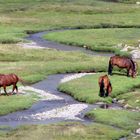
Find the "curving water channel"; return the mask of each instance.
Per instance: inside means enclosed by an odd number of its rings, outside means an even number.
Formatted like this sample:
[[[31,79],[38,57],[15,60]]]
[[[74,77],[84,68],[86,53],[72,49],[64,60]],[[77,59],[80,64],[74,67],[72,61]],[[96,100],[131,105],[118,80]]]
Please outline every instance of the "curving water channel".
[[[51,41],[43,39],[43,35],[53,32],[62,32],[66,30],[77,30],[75,29],[61,29],[63,30],[58,30],[46,31],[33,34],[29,35],[26,39],[32,41],[36,43],[36,45],[44,48],[49,48],[65,51],[80,51],[85,53],[88,54],[96,56],[111,56],[115,55],[113,53],[97,52],[89,50],[85,48],[74,46],[66,45]],[[30,47],[28,44],[26,47]]]
[[[79,102],[75,100],[70,96],[58,91],[57,88],[60,82],[64,82],[77,78],[84,76],[86,73],[84,74],[57,74],[49,76],[48,77],[48,78],[44,80],[33,85],[32,84],[32,88],[37,89],[41,91],[45,91],[47,97],[47,93],[49,92],[49,95],[56,98],[46,99],[48,98],[39,101],[36,103],[30,108],[26,110],[15,112],[4,116],[0,116],[0,125],[8,125],[14,127],[24,124],[47,124],[59,122],[64,121],[78,121],[88,124],[86,123],[91,123],[90,119],[84,118],[85,113],[92,109],[99,107],[104,107],[104,105],[102,104],[95,104],[93,105]],[[114,54],[106,53],[99,53],[84,49],[79,47],[64,45],[50,41],[42,39],[43,35],[55,31],[44,31],[46,32],[42,32],[29,35],[29,37],[25,38],[36,43],[36,47],[37,46],[56,49],[66,51],[81,51],[88,54],[93,55],[111,56]],[[115,104],[113,104],[108,108],[115,108],[120,109],[121,107]],[[32,47],[28,43],[26,44],[22,44],[27,47]],[[64,31],[62,30],[57,30],[57,32],[60,31]]]

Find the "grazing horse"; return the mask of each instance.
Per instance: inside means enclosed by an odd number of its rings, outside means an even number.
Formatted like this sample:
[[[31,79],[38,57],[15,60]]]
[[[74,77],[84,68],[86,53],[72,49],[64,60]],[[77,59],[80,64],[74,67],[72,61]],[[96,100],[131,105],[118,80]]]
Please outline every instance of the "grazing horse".
[[[107,75],[103,75],[105,76],[100,76],[98,82],[100,88],[99,95],[101,97],[106,97],[111,95],[112,90],[112,86],[110,81]]]
[[[10,94],[14,94],[13,93],[16,88],[16,93],[18,93],[18,88],[16,84],[20,81],[22,83],[23,83],[23,79],[22,81],[16,74],[0,74],[0,87],[3,87],[4,88],[4,92],[8,95],[7,91],[6,90],[6,86],[10,86],[13,85],[12,93]]]
[[[108,69],[108,74],[111,75],[112,75],[113,66],[118,66],[119,68],[123,68],[127,69],[127,76],[132,76],[134,79],[136,77],[137,71],[137,63],[135,62],[130,58],[119,56],[114,56],[110,57]]]

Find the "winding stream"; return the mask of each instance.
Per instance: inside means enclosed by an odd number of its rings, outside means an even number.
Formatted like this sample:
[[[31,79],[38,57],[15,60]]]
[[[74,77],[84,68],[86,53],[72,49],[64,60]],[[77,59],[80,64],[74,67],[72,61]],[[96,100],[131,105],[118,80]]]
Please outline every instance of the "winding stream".
[[[32,88],[37,89],[41,91],[45,91],[47,98],[47,94],[49,91],[49,95],[56,98],[48,99],[46,98],[37,102],[30,108],[26,110],[15,112],[4,116],[0,116],[0,125],[8,125],[14,127],[24,124],[47,124],[54,123],[62,121],[78,121],[88,124],[86,123],[91,123],[90,119],[84,118],[85,113],[92,109],[103,106],[101,105],[103,104],[97,104],[93,105],[79,102],[75,100],[70,96],[58,91],[57,88],[60,82],[67,80],[65,81],[67,81],[84,76],[86,73],[84,74],[57,74],[49,76],[48,77],[48,78],[44,80],[33,85],[32,84]],[[33,34],[26,38],[27,39],[36,43],[36,46],[51,48],[59,50],[68,51],[81,51],[88,54],[93,55],[111,56],[114,54],[106,53],[99,53],[84,49],[79,47],[64,45],[50,41],[48,41],[41,38],[45,34],[52,32],[53,31],[44,31],[46,32],[42,32]],[[113,104],[108,108],[120,108],[120,107],[114,104]],[[28,44],[23,44],[23,46],[29,47],[33,46]],[[57,30],[57,32],[60,31],[64,31],[62,30]]]
[[[36,45],[44,48],[49,48],[65,51],[80,51],[85,53],[88,54],[96,56],[111,56],[115,55],[113,53],[97,52],[86,49],[81,47],[66,45],[58,43],[51,41],[50,41],[43,39],[43,35],[53,32],[62,32],[66,30],[73,30],[73,29],[64,29],[62,30],[58,30],[46,31],[33,34],[29,35],[26,39],[32,41],[36,43]],[[29,45],[25,47],[30,47]],[[75,30],[77,29],[74,29],[74,31]]]

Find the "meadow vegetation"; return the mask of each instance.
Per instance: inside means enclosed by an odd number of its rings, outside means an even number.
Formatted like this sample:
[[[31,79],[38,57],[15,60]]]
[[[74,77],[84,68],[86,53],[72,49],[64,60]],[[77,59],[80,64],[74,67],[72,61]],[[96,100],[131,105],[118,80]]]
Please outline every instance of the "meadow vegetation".
[[[73,45],[81,46],[86,45],[92,50],[117,52],[117,50],[111,47],[119,43],[124,43],[137,46],[137,42],[139,34],[140,22],[140,6],[135,4],[136,0],[117,0],[117,2],[98,0],[37,0],[1,0],[0,5],[0,73],[15,73],[25,80],[34,83],[45,78],[50,74],[63,73],[78,72],[86,70],[90,70],[96,72],[106,72],[107,70],[109,57],[103,57],[91,56],[78,52],[65,52],[48,49],[37,50],[35,49],[25,49],[18,46],[14,43],[25,41],[24,37],[25,37],[30,33],[46,30],[69,28],[84,29],[96,29],[94,30],[86,30],[68,31],[61,33],[52,33],[45,37],[53,40]],[[127,111],[123,111],[103,110],[100,109],[92,111],[87,115],[99,122],[88,126],[81,124],[59,124],[46,126],[42,125],[24,126],[5,134],[0,137],[1,140],[23,140],[21,139],[27,140],[32,139],[36,140],[49,138],[58,140],[85,139],[105,140],[116,139],[129,135],[131,130],[132,131],[137,128],[137,123],[140,117],[138,113],[134,113]],[[110,77],[113,87],[112,96],[105,99],[98,96],[99,87],[97,82],[99,76],[104,73],[92,75],[68,82],[59,86],[59,90],[69,93],[77,100],[90,103],[94,103],[98,101],[102,101],[112,103],[112,98],[125,99],[125,103],[129,104],[134,108],[140,105],[139,102],[139,93],[138,89],[133,95],[131,93],[134,87],[139,87],[139,76],[135,79],[129,78],[125,76],[114,75]],[[0,115],[2,115],[15,111],[28,108],[38,99],[36,94],[34,95],[24,95],[20,94],[19,96],[15,95],[11,96],[1,96],[0,101]],[[108,117],[112,115],[112,120]]]
[[[99,97],[99,89],[98,80],[99,76],[100,76],[106,73],[98,73],[100,74],[96,74],[85,76],[81,78],[64,83],[60,84],[59,88],[57,88],[61,91],[71,95],[72,96],[76,99],[80,101],[86,102],[89,103],[95,103],[101,101],[105,102],[112,103],[112,99],[117,97],[118,95],[122,95],[128,92],[133,91],[133,89],[140,86],[140,78],[138,75],[135,79],[130,77],[126,77],[126,76],[121,74],[121,75],[114,74],[114,75],[109,77],[111,81],[113,90],[111,96],[112,97],[105,98]]]
[[[18,46],[12,45],[0,45],[0,64],[1,70],[0,68],[0,73],[15,73],[20,76],[24,79],[30,81],[28,82],[34,83],[43,79],[47,77],[47,75],[59,73],[63,73],[78,72],[85,70],[89,70],[97,72],[102,71],[106,71],[107,69],[108,62],[109,58],[108,57],[104,57],[96,56],[97,57],[90,56],[81,52],[73,52],[75,51],[70,52],[66,52],[49,49],[37,49],[39,50],[33,49],[25,49]],[[98,60],[100,60],[100,62],[104,65],[100,65]]]
[[[135,112],[124,110],[117,110],[109,109],[111,110],[103,109],[95,109],[97,110],[93,110],[88,113],[87,114],[88,117],[93,119],[96,122],[109,125],[117,127],[122,129],[129,130],[133,132],[135,132],[136,129],[139,128],[138,122],[139,123],[140,114],[139,112]]]
[[[87,48],[92,50],[95,51],[113,52],[118,53],[119,50],[123,48],[126,44],[129,45],[133,46],[138,47],[139,43],[138,41],[139,39],[140,33],[140,29],[130,28],[117,28],[113,29],[111,28],[107,28],[105,29],[91,29],[75,30],[71,30],[67,31],[50,33],[44,36],[44,38],[50,40],[66,44],[71,45],[83,47],[86,46]],[[116,46],[120,46],[120,48],[118,47]],[[122,45],[119,45],[120,44]]]
[[[32,104],[36,102],[38,100],[38,96],[34,93],[35,94],[31,93],[29,95],[27,91],[26,90],[27,94],[25,95],[20,93],[20,95],[13,95],[8,97],[6,96],[2,96],[1,94],[0,101],[0,115],[3,115],[17,111],[26,109],[32,106]]]
[[[106,28],[119,27],[123,28],[132,27],[140,27],[139,22],[140,24],[140,10],[139,5],[133,4],[128,4],[109,2],[93,0],[73,0],[69,1],[65,0],[52,0],[54,1],[48,0],[13,0],[15,1],[7,0],[1,0],[0,5],[0,43],[15,43],[23,40],[23,37],[27,35],[26,33],[30,33],[32,32],[50,29],[71,28]]]
[[[117,99],[123,102],[121,103],[124,105],[129,105],[129,108],[135,108],[139,109],[140,107],[140,92],[139,88],[134,89],[136,90],[123,94],[118,96]]]
[[[51,74],[62,73],[79,72],[83,70],[100,71],[106,71],[106,65],[104,65],[100,67],[98,63],[97,64],[97,59],[100,59],[103,63],[108,61],[108,57],[92,57],[80,52],[67,52],[59,51],[48,49],[43,49],[39,50],[33,49],[25,49],[20,47],[16,45],[10,45],[6,44],[4,45],[0,45],[0,73],[6,74],[9,73],[14,73],[24,80],[29,82],[32,83],[45,79],[49,75]],[[29,96],[25,96],[21,94],[17,95],[19,96],[1,96],[0,101],[0,115],[8,114],[8,113],[29,108],[34,102],[34,97],[30,94],[27,95]]]
[[[117,129],[111,126],[106,125],[102,124],[95,123],[87,126],[87,125],[82,124],[78,123],[60,123],[62,124],[42,125],[37,125],[27,126],[23,126],[17,129],[12,131],[11,133],[7,133],[7,135],[5,135],[3,134],[0,138],[0,140],[12,140],[10,139],[19,140],[36,140],[40,139],[43,140],[47,138],[49,140],[53,139],[54,140],[74,140],[72,139],[81,140],[105,140],[118,139],[122,137],[126,136],[130,133],[126,130],[123,130],[117,131]]]

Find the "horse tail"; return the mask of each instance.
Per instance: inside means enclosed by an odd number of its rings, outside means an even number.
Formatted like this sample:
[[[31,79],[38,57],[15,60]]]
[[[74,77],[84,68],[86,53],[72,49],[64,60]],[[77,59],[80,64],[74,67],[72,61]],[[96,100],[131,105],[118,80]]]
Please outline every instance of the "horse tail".
[[[112,73],[112,68],[111,59],[110,57],[108,68],[108,74],[111,75]]]
[[[19,77],[18,76],[18,81],[23,84],[23,86],[29,85],[32,84],[24,80]]]
[[[99,96],[102,97],[103,97],[105,92],[104,89],[104,80],[102,79],[100,83],[100,91]]]

